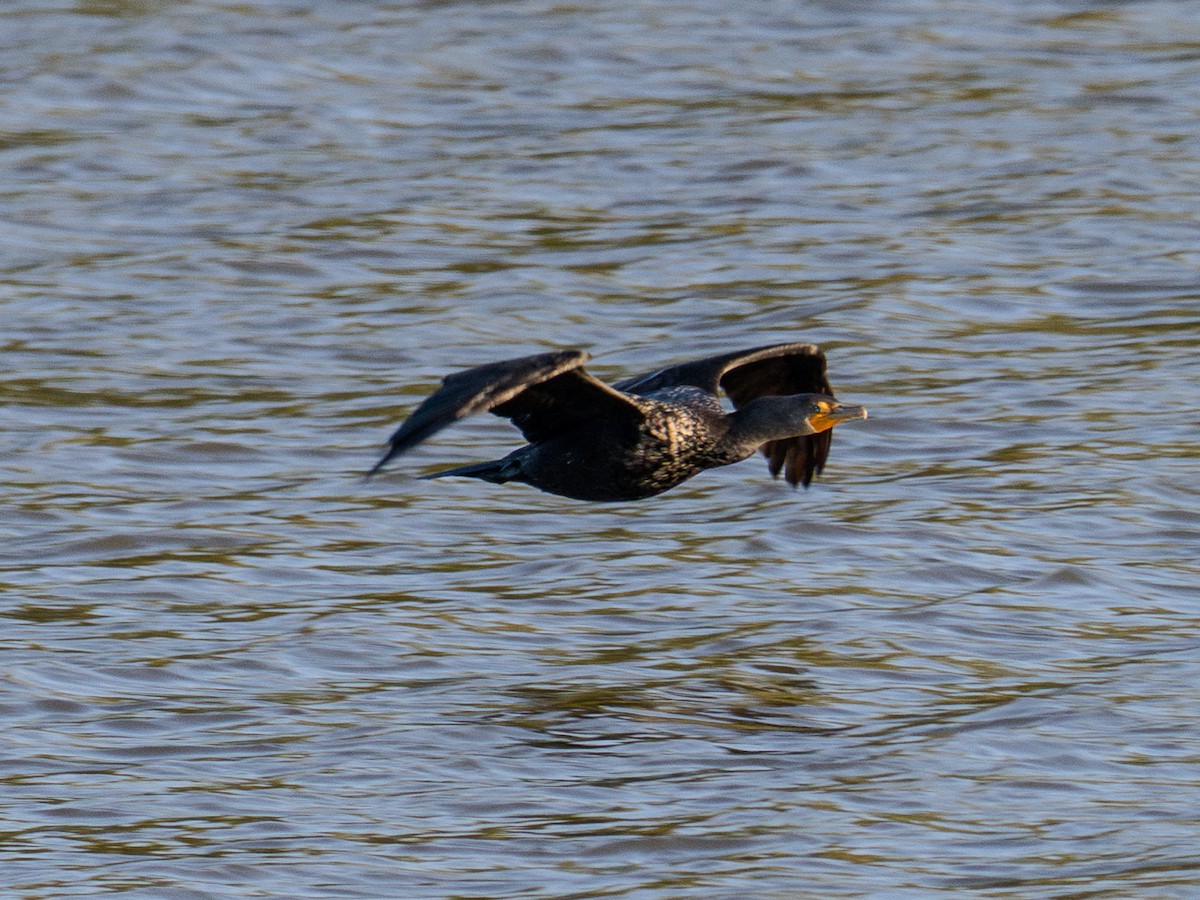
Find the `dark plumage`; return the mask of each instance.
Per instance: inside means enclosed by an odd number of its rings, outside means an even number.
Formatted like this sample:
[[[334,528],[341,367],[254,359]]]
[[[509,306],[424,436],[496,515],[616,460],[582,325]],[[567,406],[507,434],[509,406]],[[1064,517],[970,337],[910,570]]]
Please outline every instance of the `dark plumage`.
[[[440,389],[424,401],[391,437],[389,449],[370,474],[461,417],[486,410],[512,420],[529,442],[502,459],[450,469],[427,477],[468,476],[495,483],[524,482],[542,490],[582,500],[609,501],[642,499],[666,491],[705,469],[735,463],[762,450],[773,476],[782,471],[790,485],[808,484],[828,458],[833,424],[868,415],[862,407],[841,404],[832,397],[823,352],[813,344],[784,344],[731,353],[677,365],[608,386],[582,369],[590,355],[578,350],[547,353],[478,366],[446,377]],[[718,401],[720,388],[733,400],[734,412],[726,413]]]

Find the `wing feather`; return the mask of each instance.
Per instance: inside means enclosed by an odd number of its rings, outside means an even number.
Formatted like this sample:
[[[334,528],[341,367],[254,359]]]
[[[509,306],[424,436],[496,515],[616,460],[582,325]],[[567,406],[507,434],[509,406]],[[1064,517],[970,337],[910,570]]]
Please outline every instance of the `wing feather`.
[[[643,413],[634,400],[621,394],[589,375],[582,367],[590,357],[585,351],[572,350],[535,355],[478,366],[446,376],[439,389],[426,399],[392,435],[386,453],[368,474],[374,474],[393,458],[406,452],[454,422],[466,416],[486,411],[512,419],[530,441],[540,440],[597,415],[623,416],[638,421]]]

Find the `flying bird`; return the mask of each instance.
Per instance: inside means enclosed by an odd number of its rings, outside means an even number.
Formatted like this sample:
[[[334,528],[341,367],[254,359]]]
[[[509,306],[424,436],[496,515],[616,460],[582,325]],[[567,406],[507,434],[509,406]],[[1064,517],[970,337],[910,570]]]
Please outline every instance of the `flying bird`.
[[[482,365],[449,375],[391,436],[386,453],[369,475],[462,417],[485,411],[510,419],[529,442],[503,458],[444,470],[424,477],[464,476],[495,483],[521,482],[544,491],[586,501],[625,501],[647,498],[669,490],[704,470],[741,461],[761,450],[774,477],[782,471],[788,484],[808,486],[814,475],[822,471],[830,449],[833,425],[868,416],[865,408],[836,401],[827,379],[825,354],[814,344],[790,343],[734,352],[671,366],[608,386],[583,369],[590,355],[580,350],[550,352]],[[733,412],[726,412],[719,401],[721,389],[733,403]]]

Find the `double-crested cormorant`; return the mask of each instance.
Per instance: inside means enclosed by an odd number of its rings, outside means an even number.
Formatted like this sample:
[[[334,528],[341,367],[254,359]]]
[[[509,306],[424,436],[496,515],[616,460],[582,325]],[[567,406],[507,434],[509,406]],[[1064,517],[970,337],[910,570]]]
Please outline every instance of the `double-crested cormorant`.
[[[831,443],[831,429],[836,423],[868,416],[864,408],[835,401],[826,376],[825,354],[814,344],[791,343],[735,352],[673,366],[608,386],[583,370],[590,355],[578,350],[546,353],[478,366],[446,377],[438,390],[424,401],[390,438],[390,447],[370,474],[458,419],[484,410],[511,419],[530,443],[498,460],[449,469],[426,477],[467,476],[495,483],[522,482],[548,492],[582,500],[619,501],[646,498],[673,488],[702,470],[742,461],[761,449],[774,476],[782,470],[790,485],[807,484],[823,468]],[[734,412],[723,411],[717,394],[722,387],[734,404]]]

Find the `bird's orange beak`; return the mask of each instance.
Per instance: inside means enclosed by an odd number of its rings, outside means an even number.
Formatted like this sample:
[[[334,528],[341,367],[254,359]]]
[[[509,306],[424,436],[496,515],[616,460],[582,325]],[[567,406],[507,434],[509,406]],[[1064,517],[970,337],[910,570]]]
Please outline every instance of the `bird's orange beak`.
[[[823,407],[821,411],[810,416],[808,420],[816,432],[821,432],[829,429],[841,422],[857,419],[868,419],[868,413],[865,407],[850,404],[831,405],[828,409]]]

